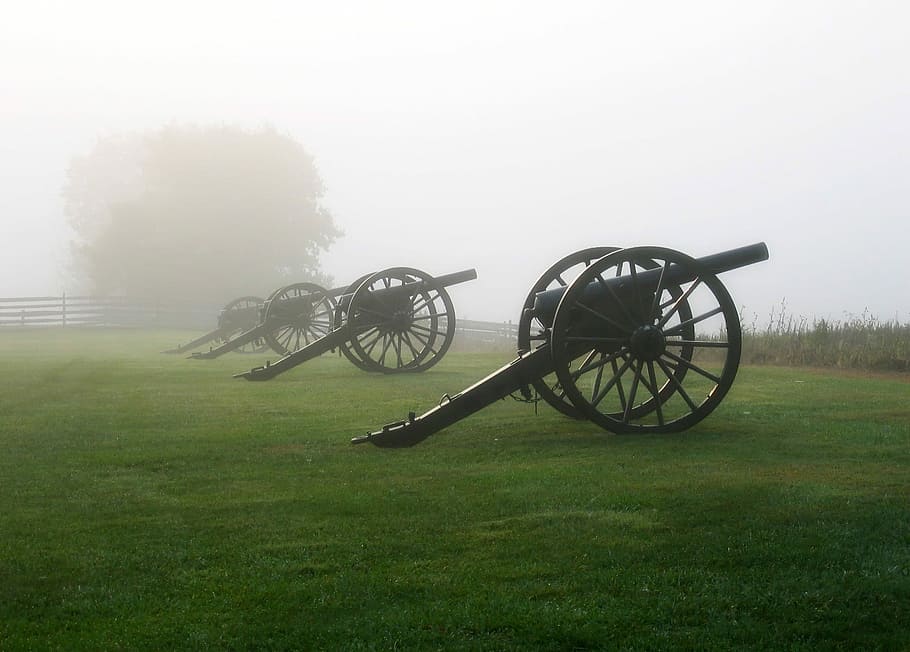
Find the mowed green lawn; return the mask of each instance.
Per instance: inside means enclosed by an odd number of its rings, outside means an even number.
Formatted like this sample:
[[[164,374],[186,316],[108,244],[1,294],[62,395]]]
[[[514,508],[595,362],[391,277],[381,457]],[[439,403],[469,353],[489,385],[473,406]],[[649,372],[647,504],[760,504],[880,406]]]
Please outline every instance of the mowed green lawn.
[[[550,650],[611,649],[898,650],[910,647],[910,378],[778,368],[744,367],[723,406],[693,430],[672,436],[613,436],[588,423],[570,421],[549,408],[502,401],[408,450],[349,445],[349,438],[427,408],[497,368],[509,355],[452,353],[424,375],[384,377],[363,373],[343,359],[327,355],[264,384],[230,378],[269,357],[231,354],[210,362],[157,353],[197,334],[107,330],[0,331],[0,649],[339,649]]]

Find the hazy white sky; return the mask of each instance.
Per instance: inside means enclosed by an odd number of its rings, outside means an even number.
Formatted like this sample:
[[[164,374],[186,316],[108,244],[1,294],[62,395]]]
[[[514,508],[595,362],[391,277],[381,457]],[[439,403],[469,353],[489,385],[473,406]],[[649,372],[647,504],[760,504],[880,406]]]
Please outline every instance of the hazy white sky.
[[[342,283],[378,268],[406,264],[439,274],[476,266],[479,280],[452,290],[460,315],[473,319],[514,320],[528,288],[544,269],[569,251],[595,245],[661,244],[698,255],[762,240],[768,241],[773,260],[723,277],[737,302],[762,320],[784,299],[793,315],[840,317],[869,310],[880,318],[910,319],[907,260],[910,243],[910,4],[902,1],[671,2],[423,0],[294,2],[38,0],[5,0],[0,25],[0,297],[70,290],[65,270],[67,237],[59,195],[69,158],[88,151],[99,135],[161,127],[167,122],[271,125],[299,140],[314,155],[328,189],[327,203],[346,234],[323,260],[326,270]]]

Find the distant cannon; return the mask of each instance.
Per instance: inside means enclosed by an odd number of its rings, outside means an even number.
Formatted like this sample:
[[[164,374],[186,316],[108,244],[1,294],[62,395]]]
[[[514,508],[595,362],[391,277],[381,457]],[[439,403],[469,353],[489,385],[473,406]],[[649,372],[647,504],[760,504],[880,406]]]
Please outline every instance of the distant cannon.
[[[521,401],[542,399],[566,415],[589,419],[614,433],[679,432],[699,422],[714,410],[732,386],[740,361],[742,338],[738,313],[729,293],[715,275],[769,259],[764,242],[696,259],[671,249],[659,247],[596,248],[574,253],[555,264],[539,279],[526,300],[519,325],[519,349],[517,358],[460,393],[444,396],[438,405],[418,417],[413,411],[407,418],[351,440],[354,444],[369,442],[382,447],[404,447],[413,445],[502,398],[519,393]],[[579,272],[574,280],[568,283],[569,272]]]
[[[216,328],[201,336],[187,343],[162,352],[169,354],[178,354],[187,352],[214,341],[229,342],[236,335],[252,328],[258,323],[263,300],[255,296],[243,296],[230,302],[220,311]],[[262,341],[251,340],[236,347],[240,352],[258,352],[264,350],[265,345]]]
[[[321,337],[331,330],[336,306],[334,299],[346,290],[348,286],[326,289],[317,284],[309,282],[298,282],[278,288],[265,301],[261,301],[254,313],[255,318],[245,322],[246,326],[242,331],[236,332],[229,338],[222,338],[222,343],[208,351],[191,353],[192,359],[212,359],[234,350],[243,350],[254,345],[259,352],[269,348],[281,355],[285,355]],[[205,343],[216,338],[200,339],[180,348],[184,351],[200,346],[197,342]]]
[[[341,292],[337,302],[326,294],[318,305],[321,312],[307,311],[302,317],[297,304],[278,303],[275,320],[279,323],[298,326],[302,318],[309,324],[316,323],[310,318],[315,314],[323,316],[303,345],[276,361],[234,376],[252,381],[267,380],[296,366],[337,348],[354,364],[362,370],[381,373],[422,372],[434,365],[445,355],[453,340],[455,329],[455,310],[446,287],[475,279],[476,271],[471,269],[437,277],[413,268],[394,267],[360,278]],[[269,329],[269,308],[265,308],[264,328]],[[332,307],[332,319],[328,319],[329,303]]]

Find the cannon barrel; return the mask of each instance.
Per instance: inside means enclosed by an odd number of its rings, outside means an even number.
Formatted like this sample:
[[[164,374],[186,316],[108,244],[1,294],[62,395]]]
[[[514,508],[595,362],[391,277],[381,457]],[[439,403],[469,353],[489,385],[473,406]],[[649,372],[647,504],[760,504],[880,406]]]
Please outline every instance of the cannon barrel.
[[[767,260],[769,256],[768,248],[764,241],[698,258],[697,261],[702,268],[715,275]],[[637,282],[640,287],[656,287],[659,282],[665,286],[681,284],[692,280],[692,271],[677,264],[671,264],[665,272],[660,268],[637,272]],[[566,288],[561,287],[536,294],[533,310],[535,316],[548,326],[552,324],[553,317]],[[605,279],[605,284],[616,292],[630,280],[628,276]],[[603,284],[592,282],[585,291],[585,295],[600,296],[609,291],[604,289]]]
[[[373,314],[368,313],[352,323],[350,319],[346,320],[325,335],[277,360],[234,375],[234,377],[254,381],[268,380],[284,372],[340,346],[359,334],[377,325],[380,318]],[[372,290],[365,298],[378,313],[383,311],[382,303],[403,296],[413,296],[434,288],[439,289],[476,279],[478,274],[474,268],[435,277],[430,277],[389,287]],[[356,292],[344,294],[339,300],[339,305],[343,311],[347,311]]]
[[[769,259],[768,248],[763,242],[696,259],[693,265],[685,262],[693,260],[679,254],[667,257],[665,265],[605,278],[582,285],[572,285],[538,293],[533,310],[549,331],[564,295],[571,290],[577,290],[587,303],[588,296],[603,300],[608,307],[616,307],[630,296],[625,292],[633,286],[637,292],[655,292],[699,279],[711,287],[711,291],[724,297],[721,307],[698,316],[687,315],[680,324],[666,331],[668,339],[679,338],[681,355],[673,354],[670,364],[661,360],[649,350],[657,340],[664,347],[664,336],[659,333],[660,326],[646,322],[626,339],[641,350],[641,357],[636,359],[613,344],[617,339],[613,337],[577,337],[566,359],[573,359],[575,349],[585,349],[580,340],[598,341],[588,347],[593,349],[575,373],[577,377],[597,368],[594,393],[603,396],[625,371],[637,363],[636,376],[631,388],[618,387],[626,419],[637,410],[653,411],[659,423],[663,427],[662,403],[669,393],[676,392],[692,407],[692,419],[683,419],[669,427],[686,427],[709,411],[723,396],[725,389],[714,392],[716,400],[703,411],[682,387],[683,378],[690,369],[693,376],[706,375],[718,382],[731,383],[740,354],[736,349],[731,366],[724,368],[724,379],[716,378],[692,361],[691,353],[685,354],[688,346],[737,348],[735,344],[685,340],[690,327],[721,311],[727,319],[735,319],[735,332],[739,333],[738,316],[728,295],[713,275]],[[445,396],[438,405],[419,416],[412,412],[406,419],[385,425],[381,429],[350,439],[353,444],[369,442],[381,447],[404,447],[411,446],[502,398],[521,390],[535,380],[556,372],[560,362],[548,343],[529,351],[519,352],[518,357],[478,382],[452,396]],[[637,385],[644,385],[652,398],[639,408],[632,405]],[[655,370],[658,366],[670,376],[663,389],[655,383]],[[604,266],[622,257],[623,250],[600,259]],[[607,376],[602,382],[601,375],[607,364],[613,364],[612,380]],[[650,260],[638,258],[639,248],[627,249],[629,260]],[[685,301],[686,293],[675,289],[676,306]],[[642,256],[658,248],[643,247]],[[650,374],[649,379],[643,370],[646,365]]]

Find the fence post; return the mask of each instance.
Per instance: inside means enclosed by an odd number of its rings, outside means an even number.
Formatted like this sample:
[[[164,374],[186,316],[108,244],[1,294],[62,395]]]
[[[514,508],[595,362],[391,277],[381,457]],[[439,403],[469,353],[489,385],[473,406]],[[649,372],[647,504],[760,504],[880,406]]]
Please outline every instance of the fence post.
[[[62,301],[61,305],[62,307],[62,326],[65,328],[67,324],[66,313],[66,295],[64,290],[61,297]]]

